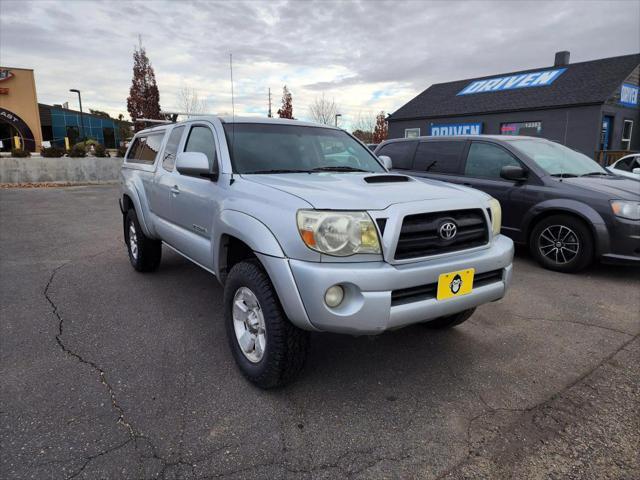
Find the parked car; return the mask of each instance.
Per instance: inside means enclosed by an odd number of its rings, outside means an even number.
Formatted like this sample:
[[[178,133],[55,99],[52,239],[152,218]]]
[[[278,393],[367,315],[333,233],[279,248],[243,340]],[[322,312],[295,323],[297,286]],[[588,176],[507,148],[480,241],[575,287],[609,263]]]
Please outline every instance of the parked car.
[[[638,182],[612,175],[590,158],[565,146],[542,138],[495,136],[482,136],[435,137],[389,140],[380,145],[375,153],[380,157],[390,157],[395,170],[425,179],[435,179],[468,186],[484,191],[500,201],[503,209],[502,233],[512,238],[517,243],[528,244],[533,255],[543,267],[564,272],[575,272],[587,266],[595,259],[640,265],[640,187]]]
[[[419,322],[431,327],[453,327],[469,318],[477,306],[503,298],[512,276],[513,241],[500,234],[501,210],[498,201],[476,190],[435,181],[424,183],[405,175],[391,174],[365,146],[341,129],[288,120],[205,117],[144,130],[135,135],[122,167],[120,208],[123,216],[124,238],[132,266],[143,273],[159,267],[163,244],[216,276],[224,286],[224,318],[232,354],[243,374],[263,389],[280,385],[294,378],[303,366],[308,346],[308,330],[356,334],[374,334]]]
[[[621,158],[608,167],[607,168],[611,173],[640,181],[640,154],[631,154]]]

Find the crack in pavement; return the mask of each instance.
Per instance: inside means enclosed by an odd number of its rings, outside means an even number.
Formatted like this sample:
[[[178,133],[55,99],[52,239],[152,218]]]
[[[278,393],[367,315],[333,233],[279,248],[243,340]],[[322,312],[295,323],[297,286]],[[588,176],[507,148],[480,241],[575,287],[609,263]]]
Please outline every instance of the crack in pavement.
[[[465,456],[455,464],[437,476],[435,480],[439,480],[448,476],[457,469],[469,462],[473,452],[471,438],[471,430],[474,423],[478,420],[486,415],[502,411],[526,414],[539,409],[544,409],[566,392],[583,381],[608,362],[621,351],[626,349],[627,346],[640,337],[640,334],[636,334],[626,341],[621,345],[591,368],[555,393],[548,398],[529,407],[519,408],[493,407],[486,402],[481,394],[477,393],[479,398],[486,408],[480,413],[472,417],[468,422],[466,440],[469,450]],[[555,422],[559,422],[554,418]]]
[[[575,320],[559,319],[548,318],[544,317],[534,317],[513,313],[512,316],[527,320],[538,320],[551,322],[556,323],[568,323],[580,325],[590,327],[597,328],[610,331],[624,335],[633,337],[635,335],[618,329],[579,321]]]

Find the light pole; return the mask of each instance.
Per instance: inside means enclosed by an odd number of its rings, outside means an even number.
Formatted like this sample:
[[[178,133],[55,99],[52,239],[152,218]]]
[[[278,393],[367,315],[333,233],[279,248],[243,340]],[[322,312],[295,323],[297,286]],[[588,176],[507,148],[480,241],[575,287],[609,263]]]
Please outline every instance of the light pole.
[[[81,118],[81,141],[85,141],[84,134],[84,125],[83,112],[81,98],[81,94],[80,90],[76,89],[71,89],[68,91],[77,93],[79,101],[80,114]]]
[[[336,114],[335,115],[335,124],[336,128],[338,124],[338,117],[340,117],[343,115],[339,113],[338,113]]]

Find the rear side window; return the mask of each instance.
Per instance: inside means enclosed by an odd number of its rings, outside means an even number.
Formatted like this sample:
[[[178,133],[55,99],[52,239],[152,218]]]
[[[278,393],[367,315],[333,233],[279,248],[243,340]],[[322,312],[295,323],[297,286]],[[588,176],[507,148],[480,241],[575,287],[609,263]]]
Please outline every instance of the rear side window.
[[[135,139],[127,157],[127,163],[137,163],[150,165],[154,164],[157,155],[160,149],[164,133],[157,133],[148,135],[140,136]]]
[[[172,171],[174,169],[176,158],[178,146],[184,130],[185,126],[174,127],[168,139],[167,144],[164,151],[163,162],[162,164],[164,169],[168,171]]]
[[[193,126],[190,131],[184,150],[186,152],[200,152],[205,154],[208,158],[210,170],[211,169],[216,158],[216,150],[215,143],[212,131],[207,126]]]
[[[403,169],[408,170],[413,169],[413,156],[417,142],[410,142],[393,142],[383,146],[377,153],[377,156],[383,155],[391,158],[394,169]]]
[[[465,167],[465,176],[493,178],[500,179],[500,172],[503,166],[520,166],[520,164],[511,154],[501,147],[487,143],[483,143],[473,142],[469,150]]]
[[[465,141],[433,141],[429,142],[423,142],[418,145],[415,157],[415,170],[449,174],[459,173],[462,154],[465,145]]]

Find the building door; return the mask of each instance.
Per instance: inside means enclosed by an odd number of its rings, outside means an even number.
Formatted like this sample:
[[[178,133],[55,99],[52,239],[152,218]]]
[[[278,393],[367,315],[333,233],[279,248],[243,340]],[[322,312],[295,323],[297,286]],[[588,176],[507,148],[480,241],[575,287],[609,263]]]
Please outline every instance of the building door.
[[[601,129],[600,142],[600,150],[609,150],[611,145],[612,130],[613,124],[613,116],[603,116]]]
[[[109,127],[105,127],[101,130],[103,131],[104,146],[111,149],[116,148],[115,145],[115,136],[114,129]]]

